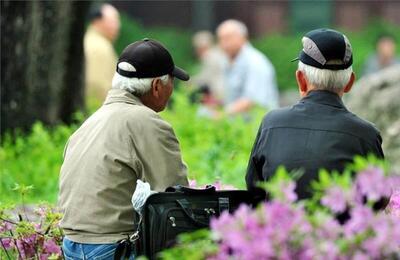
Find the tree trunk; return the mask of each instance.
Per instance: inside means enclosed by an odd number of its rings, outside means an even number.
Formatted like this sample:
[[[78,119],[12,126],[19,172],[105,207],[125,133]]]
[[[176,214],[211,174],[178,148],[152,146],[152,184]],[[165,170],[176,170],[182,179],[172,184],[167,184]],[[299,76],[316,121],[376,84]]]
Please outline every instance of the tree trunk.
[[[84,106],[84,89],[83,70],[84,66],[83,51],[83,39],[86,14],[91,2],[63,1],[1,1],[1,30],[2,34],[1,41],[1,134],[5,131],[20,128],[25,130],[29,129],[32,123],[39,120],[47,124],[54,124],[62,121],[68,123],[71,119],[72,114]]]

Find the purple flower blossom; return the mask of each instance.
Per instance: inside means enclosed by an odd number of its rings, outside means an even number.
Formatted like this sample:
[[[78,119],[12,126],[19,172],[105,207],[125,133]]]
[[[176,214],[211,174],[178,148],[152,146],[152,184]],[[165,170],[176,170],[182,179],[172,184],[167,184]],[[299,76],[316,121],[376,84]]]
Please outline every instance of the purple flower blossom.
[[[400,189],[398,189],[394,191],[390,199],[389,206],[388,204],[387,210],[389,213],[390,214],[398,218],[400,222]]]
[[[295,192],[296,184],[292,181],[288,182],[283,182],[281,186],[281,189],[283,197],[283,201],[286,202],[291,203],[296,201],[297,199],[297,195]]]
[[[192,188],[197,188],[197,181],[193,179],[194,180],[189,180],[189,187]]]
[[[14,243],[12,239],[13,238],[6,237],[4,238],[0,238],[1,239],[1,243],[0,245],[4,247],[5,250],[9,250],[13,248],[14,247]]]
[[[321,202],[322,204],[332,210],[332,212],[336,213],[340,213],[345,211],[347,205],[347,201],[346,197],[345,192],[342,188],[337,186],[333,186],[327,190],[324,196],[322,197]]]
[[[379,168],[370,167],[365,170],[357,174],[356,179],[356,186],[361,195],[366,196],[368,200],[376,201],[384,197],[389,198],[392,192],[392,189],[387,177],[385,177],[383,170]]]
[[[0,233],[5,233],[9,231],[10,229],[11,231],[13,227],[11,223],[5,221],[2,221],[1,225],[0,223]]]
[[[366,231],[370,225],[370,222],[374,215],[373,211],[369,208],[365,206],[357,206],[351,210],[350,215],[351,215],[351,219],[347,222],[346,223],[344,227],[344,232],[347,237],[350,237],[354,235],[359,234]]]
[[[61,249],[59,245],[58,246],[54,239],[46,239],[43,244],[44,253],[45,252],[49,254],[54,254],[61,255]]]
[[[36,241],[36,236],[34,235],[30,235],[32,236],[21,238],[22,239],[17,239],[16,244],[16,246],[21,254],[22,259],[26,259],[33,258],[35,255],[36,249],[35,251]]]

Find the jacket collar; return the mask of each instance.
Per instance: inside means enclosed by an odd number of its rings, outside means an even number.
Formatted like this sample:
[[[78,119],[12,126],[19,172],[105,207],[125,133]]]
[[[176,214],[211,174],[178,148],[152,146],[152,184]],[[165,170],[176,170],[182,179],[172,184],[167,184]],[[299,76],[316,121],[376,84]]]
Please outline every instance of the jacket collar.
[[[303,102],[308,103],[308,102],[326,105],[340,108],[347,109],[346,108],[340,96],[332,92],[323,90],[314,90],[309,93],[306,97],[302,98],[300,102]]]
[[[108,91],[108,92],[104,105],[106,105],[114,103],[124,103],[136,105],[142,105],[143,107],[143,104],[138,97],[137,97],[125,90],[117,89],[112,89]]]

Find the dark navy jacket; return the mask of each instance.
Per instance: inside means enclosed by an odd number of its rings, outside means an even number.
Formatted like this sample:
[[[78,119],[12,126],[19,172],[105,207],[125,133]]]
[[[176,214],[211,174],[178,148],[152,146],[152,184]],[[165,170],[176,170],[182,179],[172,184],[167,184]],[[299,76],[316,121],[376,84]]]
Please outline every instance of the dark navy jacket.
[[[381,145],[382,141],[379,131],[370,123],[361,119],[347,110],[339,96],[331,92],[325,91],[313,91],[293,106],[271,111],[265,116],[259,130],[250,156],[246,179],[248,189],[252,189],[257,181],[267,181],[275,172],[278,166],[283,165],[288,171],[299,169],[303,169],[303,174],[297,182],[297,192],[300,198],[310,197],[309,187],[310,181],[317,178],[319,168],[342,171],[347,163],[352,162],[355,155],[367,155],[371,153],[380,158],[384,157]]]

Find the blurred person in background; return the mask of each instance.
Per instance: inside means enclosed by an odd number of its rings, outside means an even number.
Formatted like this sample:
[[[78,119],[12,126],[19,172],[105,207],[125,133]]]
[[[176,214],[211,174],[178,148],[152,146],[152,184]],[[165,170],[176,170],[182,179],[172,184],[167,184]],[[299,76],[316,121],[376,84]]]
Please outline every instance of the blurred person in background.
[[[310,183],[318,177],[319,169],[342,172],[347,164],[353,162],[354,156],[358,155],[365,156],[373,154],[379,158],[384,157],[381,145],[382,139],[379,132],[373,124],[358,117],[349,111],[342,102],[342,96],[351,91],[355,76],[352,69],[353,58],[351,45],[346,36],[337,31],[329,29],[317,29],[307,33],[302,40],[303,49],[298,58],[298,69],[295,74],[300,94],[302,98],[299,102],[291,107],[277,109],[268,113],[264,118],[259,129],[250,157],[247,171],[246,180],[248,189],[254,189],[259,181],[268,181],[275,173],[279,166],[284,166],[289,172],[299,170],[304,173],[297,180],[296,191],[300,200],[311,196]]]
[[[376,45],[376,53],[370,56],[365,63],[363,71],[363,75],[367,75],[373,73],[375,73],[383,69],[391,66],[396,64],[400,64],[400,58],[396,56],[396,40],[394,36],[389,34],[382,34],[377,38]]]
[[[112,44],[118,36],[120,27],[120,22],[119,13],[116,8],[109,4],[104,4],[93,9],[90,14],[90,24],[85,34],[84,39],[85,67],[85,80],[86,100],[90,107],[92,106],[97,106],[103,102],[111,85],[112,79],[114,74],[117,61],[117,55]]]
[[[207,31],[199,31],[194,35],[192,40],[196,55],[200,62],[200,71],[193,77],[192,82],[196,89],[195,93],[200,95],[200,100],[203,104],[212,106],[222,104],[224,87],[223,84],[224,78],[223,71],[226,60],[224,53],[215,45],[213,33]]]
[[[252,46],[248,40],[248,30],[245,24],[239,21],[233,19],[222,22],[217,29],[217,33],[219,45],[226,54],[229,60],[225,69],[225,79],[224,83],[225,89],[225,111],[228,115],[232,115],[249,111],[254,105],[259,105],[268,109],[278,108],[279,102],[279,98],[274,67],[267,57]]]

